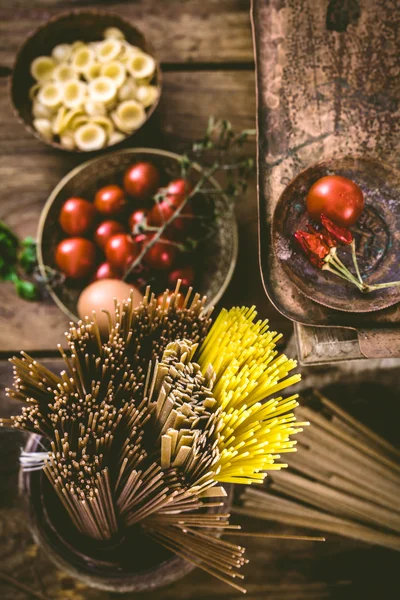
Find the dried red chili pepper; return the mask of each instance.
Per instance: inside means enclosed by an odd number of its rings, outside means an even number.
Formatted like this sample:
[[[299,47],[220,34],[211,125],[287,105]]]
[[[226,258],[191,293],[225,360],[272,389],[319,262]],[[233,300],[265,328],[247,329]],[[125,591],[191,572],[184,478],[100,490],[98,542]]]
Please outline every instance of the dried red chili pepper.
[[[308,232],[314,234],[327,244],[330,248],[335,247],[338,245],[338,241],[331,235],[329,231],[325,230],[326,231],[321,232],[315,229],[315,228],[311,223],[307,223],[307,228]]]
[[[315,234],[299,230],[295,232],[294,236],[296,240],[301,247],[303,251],[309,259],[311,263],[320,268],[324,266],[325,262],[324,260],[330,251],[330,248],[323,236],[320,234]]]
[[[346,244],[348,245],[352,243],[353,239],[352,234],[348,228],[338,226],[334,223],[327,217],[323,214],[321,214],[321,222],[324,227],[333,239],[340,243]]]

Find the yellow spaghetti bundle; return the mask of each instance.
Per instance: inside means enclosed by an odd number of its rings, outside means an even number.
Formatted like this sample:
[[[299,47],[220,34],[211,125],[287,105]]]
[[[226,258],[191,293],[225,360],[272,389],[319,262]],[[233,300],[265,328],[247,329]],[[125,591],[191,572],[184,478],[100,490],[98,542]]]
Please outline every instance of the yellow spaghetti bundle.
[[[218,433],[219,437],[218,444],[220,455],[216,468],[216,479],[221,482],[244,483],[263,482],[267,470],[277,470],[287,465],[274,462],[282,453],[295,451],[296,440],[291,440],[290,436],[300,432],[306,423],[295,423],[295,417],[291,412],[298,404],[295,395],[285,399],[281,397],[273,398],[262,405],[261,401],[300,380],[299,374],[288,377],[289,372],[295,367],[297,362],[277,353],[276,343],[281,336],[269,330],[268,321],[255,321],[257,314],[254,307],[250,308],[242,307],[222,310],[201,347],[198,360],[203,372],[211,365],[216,374],[213,395],[222,410]]]

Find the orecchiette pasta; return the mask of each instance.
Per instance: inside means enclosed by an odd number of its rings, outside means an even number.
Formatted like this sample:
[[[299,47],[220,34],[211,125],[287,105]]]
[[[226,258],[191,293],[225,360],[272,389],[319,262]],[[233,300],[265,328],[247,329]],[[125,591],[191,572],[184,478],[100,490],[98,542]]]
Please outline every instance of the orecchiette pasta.
[[[121,142],[128,135],[140,127],[146,119],[146,110],[158,100],[159,88],[155,85],[156,61],[140,48],[129,43],[120,29],[110,26],[104,32],[104,39],[91,42],[76,41],[72,43],[60,43],[53,48],[50,56],[40,56],[34,59],[31,65],[31,74],[35,82],[28,91],[32,104],[33,127],[47,140],[55,140],[69,150],[77,149],[85,151],[92,151]]]

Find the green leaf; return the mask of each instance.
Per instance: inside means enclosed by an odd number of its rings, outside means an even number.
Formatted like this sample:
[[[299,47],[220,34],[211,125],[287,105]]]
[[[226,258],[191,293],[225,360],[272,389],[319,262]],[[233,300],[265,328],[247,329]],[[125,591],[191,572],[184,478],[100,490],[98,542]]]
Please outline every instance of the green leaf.
[[[12,231],[5,223],[4,221],[0,220],[0,241],[7,240],[9,241],[10,245],[15,247],[16,249],[18,245],[18,239],[17,237]]]
[[[17,261],[18,239],[4,222],[0,220],[0,255],[1,259],[0,268],[0,278],[3,278],[7,275],[9,267],[15,264]]]
[[[30,274],[33,270],[37,263],[36,242],[32,237],[26,237],[22,242],[21,246],[22,250],[19,254],[19,263],[26,273]]]
[[[33,301],[39,299],[39,291],[37,287],[34,283],[18,278],[17,277],[14,281],[16,291],[19,297],[23,298],[24,300]]]

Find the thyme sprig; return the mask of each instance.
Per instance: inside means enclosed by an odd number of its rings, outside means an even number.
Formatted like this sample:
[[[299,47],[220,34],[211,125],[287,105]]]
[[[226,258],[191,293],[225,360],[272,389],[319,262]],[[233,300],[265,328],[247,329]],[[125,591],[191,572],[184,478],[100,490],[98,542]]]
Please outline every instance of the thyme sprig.
[[[194,142],[190,151],[182,156],[180,160],[181,177],[189,184],[194,173],[198,173],[198,166],[202,170],[200,178],[193,188],[188,186],[191,190],[180,204],[175,209],[169,218],[164,220],[158,228],[150,227],[145,220],[139,226],[140,232],[148,232],[153,234],[150,240],[144,245],[136,259],[129,266],[124,275],[125,280],[140,265],[147,252],[161,239],[165,231],[178,217],[183,218],[182,212],[191,199],[198,195],[209,196],[223,195],[233,204],[236,199],[245,193],[249,179],[254,171],[254,159],[247,157],[238,156],[240,150],[251,136],[255,135],[256,131],[251,129],[235,132],[230,121],[224,119],[220,120],[210,117],[203,138]],[[158,204],[164,201],[170,194],[167,189],[162,189],[152,199]],[[223,175],[225,180],[223,186],[216,188],[211,181],[212,177],[218,173]],[[208,225],[210,230],[206,238],[214,232],[217,225],[215,220]],[[193,240],[187,239],[188,248],[193,249]],[[222,216],[214,212],[214,217]]]

